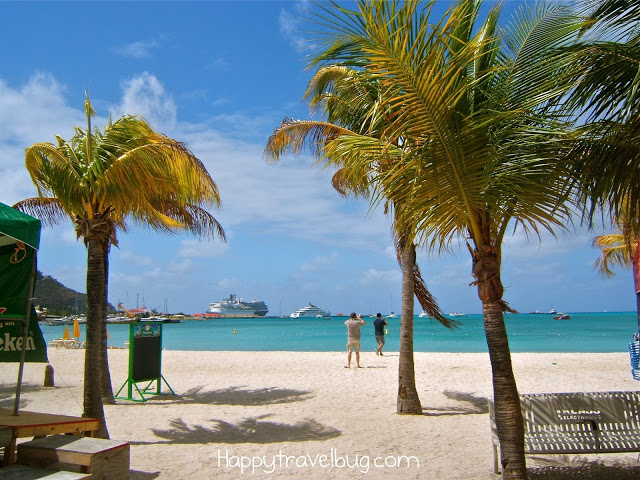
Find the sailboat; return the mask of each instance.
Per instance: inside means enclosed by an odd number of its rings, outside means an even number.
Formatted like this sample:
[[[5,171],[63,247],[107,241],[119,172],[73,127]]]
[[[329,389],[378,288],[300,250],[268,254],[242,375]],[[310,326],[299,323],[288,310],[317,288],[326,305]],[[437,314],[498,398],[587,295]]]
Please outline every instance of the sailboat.
[[[390,312],[388,316],[387,314],[387,318],[397,318],[397,316],[394,312],[393,310],[392,299],[392,295],[390,295]]]

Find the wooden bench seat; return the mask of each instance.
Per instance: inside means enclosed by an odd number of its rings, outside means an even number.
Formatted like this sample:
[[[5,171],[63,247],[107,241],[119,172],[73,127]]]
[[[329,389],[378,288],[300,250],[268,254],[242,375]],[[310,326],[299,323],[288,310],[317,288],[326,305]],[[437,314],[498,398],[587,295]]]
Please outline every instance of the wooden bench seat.
[[[526,394],[520,395],[520,399],[525,431],[525,454],[615,453],[626,452],[640,452],[640,392],[580,392],[578,393],[558,393]],[[494,472],[499,473],[499,442],[495,420],[494,402],[489,401],[492,440],[494,451]]]
[[[18,463],[40,467],[70,470],[75,466],[82,472],[91,474],[92,480],[129,480],[130,454],[130,445],[126,442],[97,438],[72,436],[68,435],[54,435],[18,444]]]
[[[64,471],[56,471],[33,467],[25,465],[16,465],[4,466],[0,468],[0,477],[4,480],[86,480],[92,478],[90,474]]]

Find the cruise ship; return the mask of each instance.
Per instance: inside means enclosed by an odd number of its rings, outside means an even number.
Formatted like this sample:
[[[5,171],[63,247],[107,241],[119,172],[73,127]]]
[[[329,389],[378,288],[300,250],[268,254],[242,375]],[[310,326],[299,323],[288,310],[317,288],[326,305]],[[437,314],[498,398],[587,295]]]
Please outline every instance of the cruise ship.
[[[268,313],[268,308],[264,301],[259,301],[255,300],[251,302],[247,302],[233,294],[230,294],[228,299],[223,299],[217,302],[214,302],[209,305],[208,313],[215,316],[226,317],[243,317],[264,316]]]
[[[290,315],[291,318],[307,318],[322,317],[326,317],[330,316],[330,312],[327,312],[320,308],[310,303],[309,305],[298,310]]]

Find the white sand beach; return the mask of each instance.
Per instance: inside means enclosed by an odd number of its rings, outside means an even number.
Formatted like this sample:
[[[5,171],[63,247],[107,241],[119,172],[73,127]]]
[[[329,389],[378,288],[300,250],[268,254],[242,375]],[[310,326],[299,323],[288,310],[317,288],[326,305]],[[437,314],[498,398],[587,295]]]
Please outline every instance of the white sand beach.
[[[345,369],[346,352],[204,352],[164,351],[162,372],[177,395],[150,396],[146,404],[119,400],[117,405],[104,406],[111,438],[131,442],[131,479],[328,478],[496,480],[492,470],[492,452],[487,402],[492,390],[488,355],[467,353],[415,353],[416,379],[424,416],[396,415],[396,399],[398,352],[390,352],[379,358],[372,352],[362,352],[361,369]],[[519,353],[511,356],[520,393],[586,391],[638,390],[638,383],[631,378],[628,354]],[[55,370],[55,388],[42,388],[45,364],[26,364],[21,409],[72,415],[81,415],[84,350],[49,349],[49,359]],[[575,455],[527,456],[532,478],[640,478],[640,466],[635,453],[600,455]],[[17,364],[0,364],[0,406],[11,407]],[[109,350],[114,392],[127,378],[128,350]]]

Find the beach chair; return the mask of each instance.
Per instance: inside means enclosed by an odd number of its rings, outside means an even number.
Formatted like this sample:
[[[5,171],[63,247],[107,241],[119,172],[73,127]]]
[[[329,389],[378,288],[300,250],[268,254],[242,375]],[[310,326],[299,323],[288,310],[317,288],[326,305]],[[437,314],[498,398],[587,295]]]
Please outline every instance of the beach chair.
[[[63,340],[63,346],[68,349],[71,348],[76,348],[76,341],[72,339],[67,339]]]
[[[640,340],[635,340],[629,344],[630,357],[631,367],[631,371],[632,375],[635,380],[640,380]]]
[[[56,338],[49,342],[49,346],[52,346],[56,348],[65,348],[65,339],[61,338]]]

